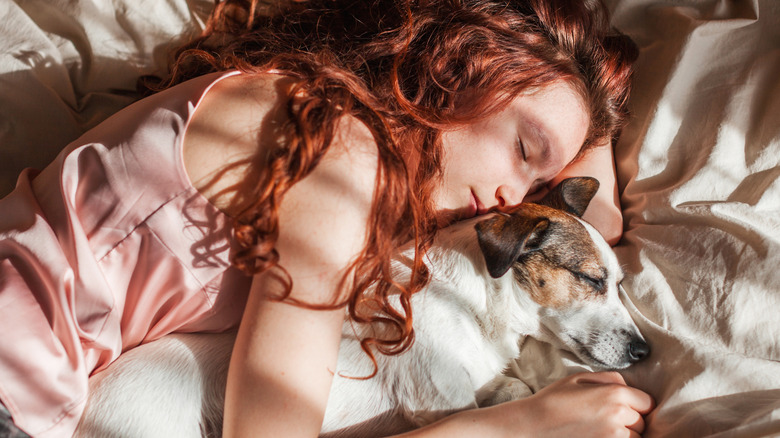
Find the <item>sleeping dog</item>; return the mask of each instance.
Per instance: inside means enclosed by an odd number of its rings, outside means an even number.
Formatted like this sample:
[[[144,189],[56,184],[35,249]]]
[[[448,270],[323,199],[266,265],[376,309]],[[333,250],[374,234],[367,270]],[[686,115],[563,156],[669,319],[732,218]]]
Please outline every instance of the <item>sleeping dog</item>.
[[[613,251],[594,228],[580,219],[599,185],[593,178],[570,178],[561,183],[540,202],[520,204],[511,214],[497,213],[456,224],[439,233],[426,261],[432,275],[429,285],[412,298],[416,340],[409,350],[396,356],[377,355],[378,375],[369,379],[355,379],[372,374],[373,364],[361,349],[359,340],[370,334],[375,337],[381,328],[345,322],[338,361],[323,425],[322,436],[373,436],[396,433],[432,422],[455,411],[502,402],[530,395],[530,390],[519,380],[501,374],[519,352],[518,341],[526,336],[561,343],[585,363],[597,369],[623,369],[647,356],[650,350],[617,295],[622,273]],[[225,381],[235,334],[213,335],[174,335],[139,347],[123,355],[105,371],[94,376],[90,383],[90,399],[76,436],[181,437],[219,436]],[[410,251],[394,260],[399,277],[409,276]]]

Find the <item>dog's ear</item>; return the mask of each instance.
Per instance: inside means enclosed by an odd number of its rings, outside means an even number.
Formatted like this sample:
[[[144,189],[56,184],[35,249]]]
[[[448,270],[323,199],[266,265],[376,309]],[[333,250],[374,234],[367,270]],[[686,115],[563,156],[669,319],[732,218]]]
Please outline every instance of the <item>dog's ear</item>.
[[[498,278],[504,275],[521,255],[539,248],[543,240],[550,222],[546,217],[531,217],[520,215],[514,215],[510,216],[498,214],[475,225],[479,245],[483,254],[489,274],[494,278]]]
[[[582,217],[590,202],[595,195],[599,187],[599,181],[591,177],[572,177],[562,181],[548,193],[544,197],[538,204],[547,206],[565,211],[578,217]]]

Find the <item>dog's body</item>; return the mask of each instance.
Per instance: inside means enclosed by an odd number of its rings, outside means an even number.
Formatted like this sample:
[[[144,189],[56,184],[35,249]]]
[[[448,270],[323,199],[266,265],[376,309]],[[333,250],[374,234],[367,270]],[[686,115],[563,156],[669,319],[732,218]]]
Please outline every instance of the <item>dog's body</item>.
[[[426,261],[433,277],[427,288],[412,297],[416,341],[408,351],[396,356],[377,355],[378,375],[369,379],[354,379],[370,375],[375,368],[358,341],[368,335],[381,336],[382,327],[345,323],[339,357],[322,430],[328,436],[379,436],[426,424],[455,411],[529,396],[530,390],[518,380],[501,376],[509,361],[518,355],[518,341],[525,336],[560,341],[584,362],[597,368],[622,369],[646,356],[649,350],[618,296],[617,286],[622,276],[615,254],[594,228],[572,215],[543,205],[524,204],[511,215],[501,214],[455,225],[440,233]],[[91,380],[91,398],[77,435],[143,437],[200,436],[202,430],[219,433],[227,367],[234,338],[232,334],[215,335],[175,335],[134,349]],[[595,190],[592,180],[577,180],[550,193],[543,202],[581,216]],[[402,255],[395,261],[399,279],[409,275],[409,260]]]

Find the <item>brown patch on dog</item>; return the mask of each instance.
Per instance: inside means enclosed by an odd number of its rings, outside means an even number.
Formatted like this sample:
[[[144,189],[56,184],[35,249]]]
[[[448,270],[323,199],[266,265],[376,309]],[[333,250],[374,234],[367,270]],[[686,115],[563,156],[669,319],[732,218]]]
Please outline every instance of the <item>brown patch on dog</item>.
[[[544,197],[539,203],[560,210],[565,211],[578,217],[582,217],[592,199],[598,190],[600,184],[597,179],[590,177],[575,177],[564,180]]]
[[[607,290],[605,269],[599,252],[585,227],[570,215],[556,209],[536,204],[522,204],[523,212],[517,216],[509,216],[505,227],[527,227],[529,217],[545,217],[549,222],[544,233],[543,242],[538,242],[538,247],[521,255],[513,265],[515,278],[527,288],[533,300],[544,307],[561,308],[574,301],[580,301],[603,296]]]
[[[505,215],[497,215],[476,225],[479,244],[485,258],[487,269],[492,277],[497,278],[505,274],[519,257],[530,248],[534,247],[540,236],[543,236],[550,222],[545,216],[516,213],[523,208],[518,208],[513,216]]]

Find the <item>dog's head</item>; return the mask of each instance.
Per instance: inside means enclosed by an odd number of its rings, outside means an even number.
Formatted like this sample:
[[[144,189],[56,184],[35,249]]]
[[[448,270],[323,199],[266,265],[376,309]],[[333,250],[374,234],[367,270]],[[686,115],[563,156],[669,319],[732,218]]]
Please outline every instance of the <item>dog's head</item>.
[[[519,286],[539,307],[541,324],[559,339],[583,361],[598,368],[623,369],[649,355],[649,348],[619,298],[618,286],[623,276],[615,254],[597,231],[580,218],[598,189],[598,181],[592,178],[570,178],[561,183],[537,203],[524,203],[508,214],[498,214],[476,224],[478,239],[490,275],[495,278],[512,275]]]

